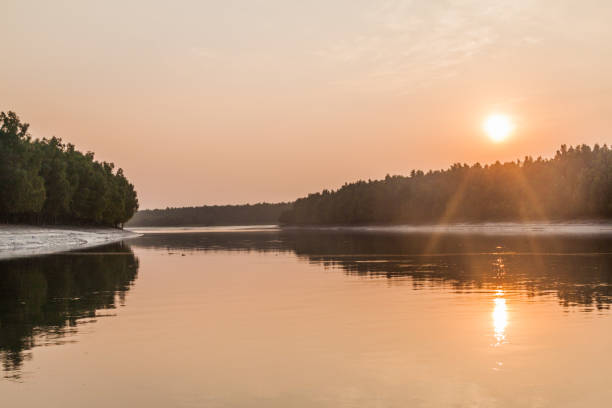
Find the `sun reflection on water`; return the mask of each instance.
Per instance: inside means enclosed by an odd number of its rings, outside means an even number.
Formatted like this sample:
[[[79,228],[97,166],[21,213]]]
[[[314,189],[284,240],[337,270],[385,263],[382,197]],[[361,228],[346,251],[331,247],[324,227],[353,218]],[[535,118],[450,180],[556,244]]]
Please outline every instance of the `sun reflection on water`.
[[[498,282],[497,290],[495,292],[495,296],[493,300],[494,304],[494,308],[492,313],[494,334],[496,341],[495,346],[499,346],[506,342],[506,328],[508,324],[508,317],[506,300],[503,288],[503,281],[506,274],[506,270],[503,258],[499,257],[493,262],[493,266],[495,269]]]
[[[496,291],[496,296],[494,299],[495,306],[492,315],[493,318],[494,334],[496,341],[496,346],[502,345],[505,341],[505,330],[507,326],[508,322],[506,300],[503,296],[505,295],[502,289]]]

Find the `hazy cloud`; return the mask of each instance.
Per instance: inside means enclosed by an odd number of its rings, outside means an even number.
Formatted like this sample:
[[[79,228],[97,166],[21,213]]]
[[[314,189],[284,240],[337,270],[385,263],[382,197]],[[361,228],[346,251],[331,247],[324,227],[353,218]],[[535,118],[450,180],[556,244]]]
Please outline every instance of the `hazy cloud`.
[[[355,66],[353,74],[339,81],[354,87],[384,88],[397,87],[397,92],[409,85],[418,86],[430,81],[454,76],[459,66],[485,52],[496,53],[495,45],[502,43],[506,45],[535,44],[541,40],[530,31],[528,2],[520,0],[515,2],[467,1],[460,0],[421,2],[389,0],[363,12],[364,33],[335,43],[317,52],[318,55],[342,66],[342,70],[351,72],[349,65]],[[386,83],[370,83],[367,79],[379,79],[385,77]],[[525,31],[519,36],[516,31]]]
[[[218,54],[214,51],[210,49],[206,48],[198,47],[192,47],[190,50],[192,56],[204,59],[214,59],[218,58]]]

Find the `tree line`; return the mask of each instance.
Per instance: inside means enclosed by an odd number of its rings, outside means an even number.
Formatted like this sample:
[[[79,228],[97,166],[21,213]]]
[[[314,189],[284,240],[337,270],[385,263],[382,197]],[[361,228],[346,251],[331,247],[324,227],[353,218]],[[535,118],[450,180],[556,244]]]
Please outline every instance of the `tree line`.
[[[146,210],[138,211],[127,225],[132,226],[209,226],[232,225],[256,225],[277,224],[281,214],[292,206],[288,203],[257,203],[259,204],[232,205],[187,207]]]
[[[20,121],[19,117],[13,112],[0,112],[0,221],[5,222],[47,224],[72,223],[94,225],[120,226],[132,217],[138,207],[137,195],[133,185],[126,178],[122,169],[115,170],[114,164],[95,161],[93,152],[81,153],[71,144],[66,144],[58,137],[35,139],[28,133],[29,125]]]
[[[605,145],[591,147],[587,145],[571,146],[562,145],[553,158],[549,159],[526,157],[521,161],[480,165],[454,164],[448,169],[425,172],[413,170],[409,176],[386,176],[384,180],[369,180],[346,184],[334,191],[325,190],[296,200],[292,207],[281,215],[280,222],[287,225],[364,224],[404,224],[505,221],[597,219],[612,219],[612,149]]]

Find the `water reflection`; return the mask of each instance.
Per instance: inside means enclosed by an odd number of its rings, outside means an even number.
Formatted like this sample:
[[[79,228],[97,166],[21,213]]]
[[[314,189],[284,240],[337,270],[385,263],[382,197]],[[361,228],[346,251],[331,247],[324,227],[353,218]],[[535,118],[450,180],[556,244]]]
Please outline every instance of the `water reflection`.
[[[612,301],[612,236],[501,236],[439,235],[433,240],[428,234],[394,234],[327,231],[272,231],[159,234],[146,235],[130,242],[135,250],[154,249],[168,254],[187,255],[196,251],[218,252],[235,251],[294,254],[301,260],[363,279],[385,279],[389,285],[407,285],[415,290],[430,289],[459,294],[478,292],[490,293],[491,306],[490,327],[493,345],[498,347],[508,343],[509,303],[521,297],[533,299],[544,297],[555,299],[566,310],[577,310],[587,312],[608,310]],[[119,244],[81,252],[0,262],[0,359],[6,376],[19,377],[21,366],[32,348],[39,345],[61,344],[70,340],[80,326],[101,316],[100,310],[112,309],[124,303],[126,293],[136,279],[139,263],[130,246]]]
[[[506,276],[506,269],[503,257],[498,256],[493,263],[493,269],[496,275],[495,277],[498,282],[498,287],[495,291],[494,306],[493,314],[494,334],[496,341],[495,345],[498,346],[505,342],[505,331],[508,321],[506,305],[506,301],[502,284]],[[497,245],[495,249],[499,250],[501,246]]]
[[[28,351],[36,346],[61,344],[69,340],[71,334],[77,333],[78,326],[100,317],[99,310],[112,309],[125,303],[125,295],[136,278],[138,269],[138,261],[130,247],[124,244],[116,244],[108,246],[80,252],[20,259],[8,260],[0,262],[0,361],[7,377],[19,378],[21,366],[24,360],[29,358]]]
[[[507,310],[506,305],[506,301],[503,290],[498,290],[494,299],[494,304],[495,304],[492,316],[493,316],[494,335],[496,340],[496,346],[503,344],[505,340],[505,332],[508,321]]]
[[[606,381],[612,359],[607,351],[612,333],[609,318],[611,272],[610,237],[513,237],[443,236],[357,233],[260,231],[256,232],[156,234],[129,242],[136,256],[126,247],[0,263],[0,296],[1,350],[6,375],[21,375],[28,384],[0,381],[1,400],[26,406],[109,406],[120,396],[127,405],[152,407],[197,406],[335,407],[350,406],[600,406],[612,396]],[[138,290],[127,298],[127,309],[101,323],[81,326],[120,304],[135,278],[139,266]],[[68,341],[77,343],[68,347],[29,348]],[[29,354],[34,356],[32,364],[22,364]],[[74,392],[62,392],[69,383]]]
[[[367,278],[386,278],[390,284],[411,284],[414,290],[426,288],[449,288],[457,293],[481,290],[510,292],[532,298],[538,296],[555,296],[561,305],[567,308],[578,308],[582,311],[608,310],[612,301],[612,235],[571,235],[509,236],[441,234],[434,239],[428,234],[401,234],[366,232],[320,231],[305,231],[229,232],[166,234],[150,234],[132,242],[135,247],[163,249],[171,253],[197,251],[235,251],[290,252],[311,263],[342,270],[347,274]]]

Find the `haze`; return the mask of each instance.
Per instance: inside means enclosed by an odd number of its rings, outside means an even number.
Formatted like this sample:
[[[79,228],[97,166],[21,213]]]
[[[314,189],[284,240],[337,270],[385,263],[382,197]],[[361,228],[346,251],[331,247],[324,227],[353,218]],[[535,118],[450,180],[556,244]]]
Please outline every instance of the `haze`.
[[[34,137],[58,135],[83,150],[93,150],[98,159],[116,162],[136,186],[142,208],[174,206],[292,200],[310,192],[339,187],[343,182],[408,173],[413,169],[444,168],[454,162],[487,162],[553,154],[560,144],[611,143],[612,118],[612,47],[609,24],[612,19],[611,1],[463,1],[346,1],[220,1],[43,2],[13,1],[3,2],[3,60],[0,66],[0,110],[14,110],[27,122]],[[511,116],[516,127],[510,138],[494,144],[482,130],[483,119],[495,112]]]

